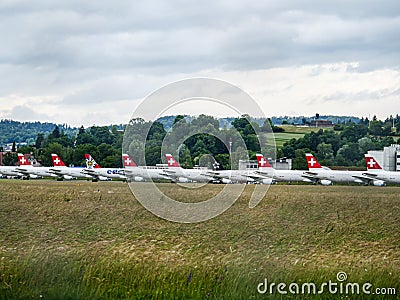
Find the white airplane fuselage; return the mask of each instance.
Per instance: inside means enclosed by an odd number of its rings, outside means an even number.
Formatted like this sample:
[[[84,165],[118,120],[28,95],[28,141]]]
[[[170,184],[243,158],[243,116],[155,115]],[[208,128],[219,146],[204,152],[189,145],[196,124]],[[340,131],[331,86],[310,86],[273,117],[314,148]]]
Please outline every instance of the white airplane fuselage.
[[[136,181],[155,180],[159,180],[172,179],[163,174],[164,169],[154,168],[155,169],[149,168],[143,168],[135,166],[126,166],[123,170],[124,173],[126,177],[132,179]]]
[[[371,170],[363,173],[367,173],[373,175],[379,180],[381,180],[390,183],[400,183],[400,172],[391,171],[379,170],[375,170],[371,171]]]
[[[123,173],[124,170],[119,168],[85,168],[82,172],[86,174],[95,177],[104,177],[114,179],[126,179],[126,177]]]
[[[180,167],[169,167],[165,169],[163,169],[161,174],[173,180],[178,180],[183,182],[188,181],[203,182],[208,182],[213,180],[213,177],[209,175],[207,170],[197,169],[184,169]]]
[[[273,176],[274,180],[282,182],[300,182],[304,181],[306,182],[310,182],[310,180],[304,176],[304,171],[300,170],[275,170]]]
[[[345,183],[362,183],[367,184],[371,182],[373,183],[377,180],[382,180],[374,176],[370,176],[376,172],[364,171],[357,171],[335,170],[328,170],[322,169],[324,170],[311,170],[305,173],[310,174],[321,180],[328,180],[332,182]]]
[[[58,176],[69,176],[79,178],[91,179],[94,177],[87,174],[85,174],[83,170],[86,168],[78,167],[72,167],[60,166],[56,166],[54,167],[49,167],[49,172],[50,172],[57,175]]]
[[[23,174],[18,172],[17,169],[16,171],[17,166],[0,166],[0,173],[6,176],[23,176]]]
[[[34,175],[44,177],[54,177],[56,176],[54,173],[50,172],[50,167],[34,167],[30,165],[25,165],[23,166],[17,167],[16,170],[21,173],[28,176],[30,175]]]

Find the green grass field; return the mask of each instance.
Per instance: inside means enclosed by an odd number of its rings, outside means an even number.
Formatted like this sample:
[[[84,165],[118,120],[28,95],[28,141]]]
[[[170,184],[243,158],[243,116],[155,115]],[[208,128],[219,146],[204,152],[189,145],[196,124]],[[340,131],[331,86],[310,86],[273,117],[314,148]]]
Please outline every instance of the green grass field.
[[[254,186],[249,185],[235,204],[223,214],[209,221],[196,224],[179,224],[160,219],[144,209],[133,197],[126,183],[73,181],[69,182],[0,180],[0,299],[249,299],[346,299],[374,299],[378,296],[331,294],[326,292],[321,295],[288,295],[284,297],[277,293],[260,295],[257,291],[258,284],[268,278],[268,282],[299,283],[313,282],[318,285],[330,281],[336,281],[336,274],[341,271],[348,274],[347,282],[365,283],[370,282],[374,287],[393,288],[400,292],[400,187],[394,187],[282,185],[272,186],[264,200],[253,209],[248,209],[248,201]],[[210,185],[201,190],[193,191],[181,188],[173,184],[159,184],[160,188],[170,194],[179,194],[182,200],[194,200],[205,193],[214,194],[221,190],[221,185]],[[397,296],[382,296],[381,299],[395,299]]]
[[[304,134],[308,133],[315,132],[319,131],[321,129],[325,130],[324,128],[314,127],[306,127],[290,125],[280,125],[278,126],[284,129],[286,133],[291,133]],[[330,130],[332,130],[332,128],[327,128]]]
[[[285,130],[284,132],[274,133],[275,141],[277,149],[283,148],[283,144],[289,141],[294,138],[295,139],[303,138],[306,133],[315,132],[321,129],[322,128],[308,127],[302,127],[290,125],[280,125],[279,127],[283,128]]]
[[[276,147],[278,149],[283,147],[283,144],[289,141],[294,138],[294,139],[298,139],[303,137],[306,134],[302,133],[289,133],[283,132],[281,133],[274,133],[274,135]]]

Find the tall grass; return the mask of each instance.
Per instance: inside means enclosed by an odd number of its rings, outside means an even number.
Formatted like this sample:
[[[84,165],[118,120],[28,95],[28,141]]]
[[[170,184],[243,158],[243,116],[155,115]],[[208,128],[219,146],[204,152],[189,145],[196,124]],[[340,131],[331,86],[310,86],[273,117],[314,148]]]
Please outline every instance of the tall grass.
[[[317,285],[336,279],[336,275],[340,270],[348,274],[347,282],[372,283],[374,287],[394,287],[400,292],[400,246],[399,223],[400,219],[399,188],[352,187],[280,186],[273,187],[259,206],[250,210],[247,205],[253,187],[248,186],[235,205],[219,217],[199,224],[178,224],[159,219],[140,206],[124,183],[48,182],[1,181],[0,190],[0,299],[248,299],[288,298],[293,299],[342,299],[347,295],[301,295],[259,294],[256,286],[266,278],[269,282],[298,283],[313,282]],[[195,194],[180,188],[182,201],[191,200]],[[173,194],[176,187],[168,184],[160,187]],[[206,192],[212,194],[221,187],[211,185]],[[381,296],[382,299],[395,297]]]

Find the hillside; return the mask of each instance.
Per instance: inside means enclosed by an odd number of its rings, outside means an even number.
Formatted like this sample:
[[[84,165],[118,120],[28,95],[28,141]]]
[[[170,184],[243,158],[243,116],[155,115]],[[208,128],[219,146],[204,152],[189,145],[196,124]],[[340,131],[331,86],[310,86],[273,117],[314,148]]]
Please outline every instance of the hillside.
[[[66,124],[58,124],[46,122],[22,122],[10,120],[0,120],[0,145],[4,145],[8,143],[13,143],[14,141],[17,143],[25,143],[31,144],[35,142],[38,133],[43,133],[41,134],[47,135],[53,131],[56,125],[60,126],[59,127],[60,131],[64,130],[64,133],[70,136],[75,135],[78,129],[71,127]]]
[[[282,116],[278,117],[274,116],[270,118],[273,125],[277,126],[276,125],[288,124],[290,128],[294,127],[289,125],[295,124],[299,125],[304,124],[309,124],[316,117],[312,116],[295,116]],[[318,119],[332,121],[333,124],[345,124],[351,122],[358,124],[361,120],[360,118],[352,116],[340,116],[324,115],[320,115]],[[165,130],[170,131],[174,122],[176,116],[170,115],[172,116],[166,116],[160,117],[157,121],[163,124]],[[236,118],[232,117],[225,117],[223,118],[218,118],[220,129],[225,127],[228,129],[232,127],[231,123]],[[265,118],[251,118],[251,120],[261,126],[264,124]],[[186,122],[191,122],[194,116],[185,115]],[[299,129],[302,133],[307,133],[314,130],[312,129],[308,131],[307,130]],[[288,126],[284,125],[282,126]]]

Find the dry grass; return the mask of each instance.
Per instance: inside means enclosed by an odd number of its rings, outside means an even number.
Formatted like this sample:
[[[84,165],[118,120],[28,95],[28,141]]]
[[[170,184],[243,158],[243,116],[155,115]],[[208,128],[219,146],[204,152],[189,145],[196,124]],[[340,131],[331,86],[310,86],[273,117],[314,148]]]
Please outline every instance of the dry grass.
[[[121,182],[98,182],[11,181],[1,180],[0,185],[0,295],[3,291],[7,297],[18,298],[43,293],[58,298],[113,297],[151,298],[203,298],[207,295],[220,299],[228,290],[240,294],[242,298],[256,297],[256,286],[264,277],[281,278],[292,281],[305,278],[316,281],[334,279],[337,271],[346,271],[353,280],[369,280],[389,286],[400,283],[400,187],[329,186],[331,187],[282,185],[271,187],[265,199],[256,208],[248,209],[248,202],[253,186],[248,186],[235,204],[222,215],[206,222],[195,224],[179,224],[160,219],[144,209],[133,197],[127,185]],[[160,189],[171,195],[178,192],[182,201],[191,201],[205,195],[214,195],[221,189],[221,185],[208,185],[201,192],[180,188],[172,184],[160,184]],[[71,285],[65,286],[56,280],[61,274]],[[225,284],[214,287],[216,278],[223,278]],[[22,282],[17,289],[15,281],[11,275]],[[187,274],[193,274],[193,281],[188,282]],[[51,272],[42,266],[51,266]],[[74,267],[67,269],[65,263]]]

